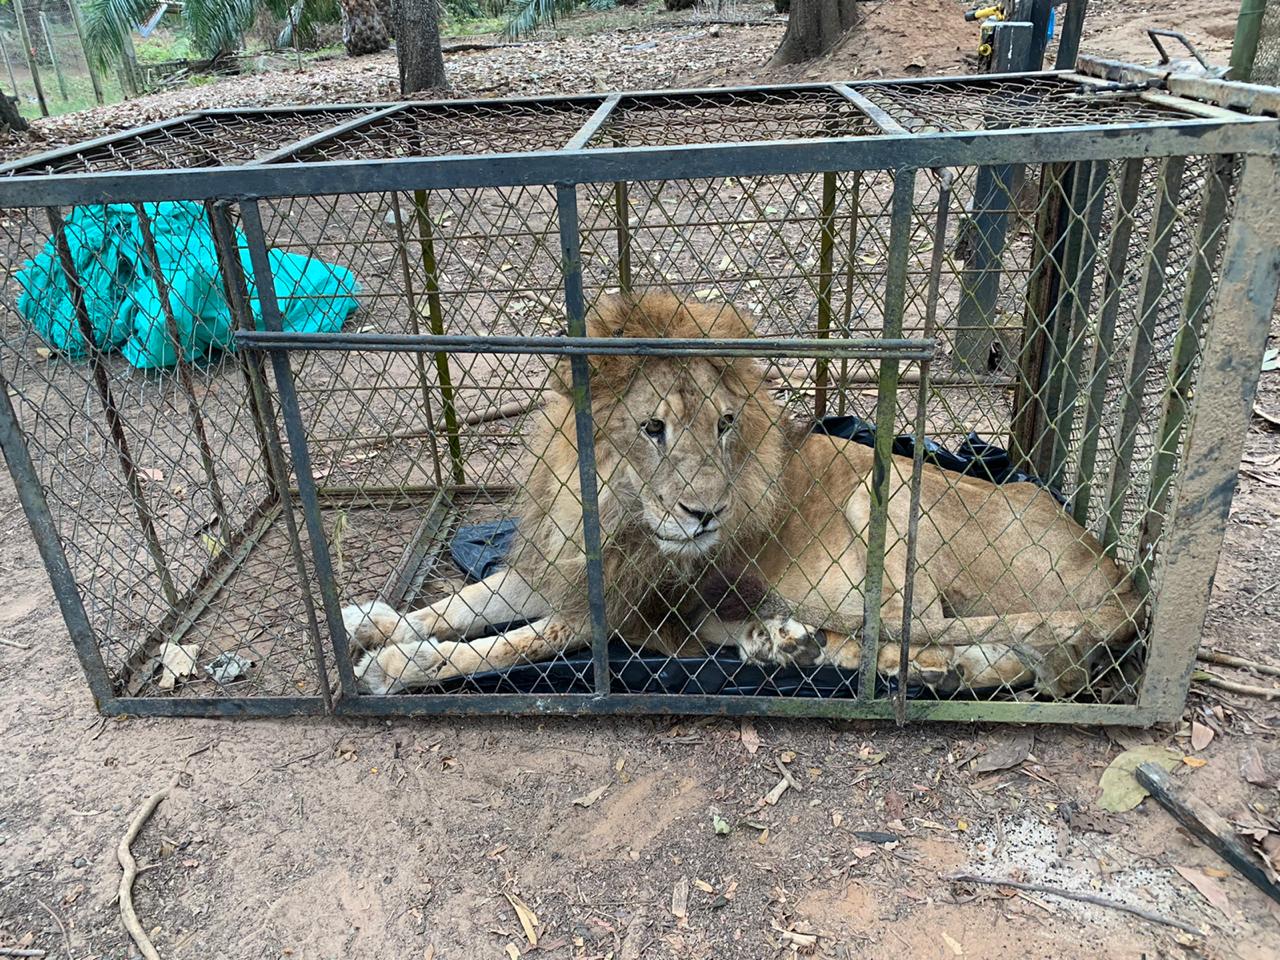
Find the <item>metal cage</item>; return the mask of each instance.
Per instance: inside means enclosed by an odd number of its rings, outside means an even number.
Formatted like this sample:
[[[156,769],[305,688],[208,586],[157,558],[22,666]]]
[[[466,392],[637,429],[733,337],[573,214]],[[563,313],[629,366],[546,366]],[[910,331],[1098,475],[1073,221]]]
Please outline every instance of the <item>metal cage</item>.
[[[202,111],[0,168],[0,222],[6,246],[0,343],[0,441],[94,697],[105,714],[190,715],[680,712],[1146,724],[1179,716],[1203,622],[1280,273],[1277,90],[1158,74],[1083,57],[1078,71],[547,98]],[[731,647],[658,651],[616,621],[597,452],[615,440],[593,421],[592,385],[605,360],[622,356],[685,370],[705,357],[758,357],[767,405],[794,430],[845,431],[866,462],[865,579],[851,587],[864,614],[848,662],[756,661]],[[934,567],[922,477],[955,487],[982,474],[984,498],[1008,498],[1032,479],[1141,598],[1122,643],[1096,643],[1045,683],[1024,660],[985,685],[907,663],[930,646],[911,601]],[[343,605],[379,599],[395,612],[423,608],[467,583],[466,544],[502,570],[498,540],[539,451],[528,448],[547,385],[557,376],[572,403],[579,589],[584,613],[570,645],[492,663],[463,637],[456,644],[478,667],[438,671],[422,686],[375,696],[361,666],[377,649]],[[609,294],[672,289],[708,317],[735,307],[756,317],[754,336],[657,338],[587,335],[589,319]],[[907,581],[890,583],[886,564],[905,554]],[[502,643],[518,626],[490,624]]]

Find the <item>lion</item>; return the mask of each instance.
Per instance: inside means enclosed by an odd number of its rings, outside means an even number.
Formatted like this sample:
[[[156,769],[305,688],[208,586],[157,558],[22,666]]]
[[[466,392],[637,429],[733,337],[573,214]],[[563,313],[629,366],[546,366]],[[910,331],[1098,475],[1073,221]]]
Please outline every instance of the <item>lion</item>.
[[[609,629],[636,647],[682,657],[730,647],[752,664],[859,668],[875,452],[861,444],[815,433],[795,421],[771,395],[762,365],[747,357],[608,356],[591,357],[590,380],[606,617]],[[942,692],[991,687],[1026,688],[1054,697],[1070,696],[1087,684],[1098,652],[1133,640],[1142,606],[1128,575],[1047,491],[1032,483],[995,484],[924,463],[911,601],[909,679]],[[588,569],[569,358],[559,361],[527,451],[518,533],[505,568],[427,607],[401,615],[380,601],[348,606],[342,616],[358,655],[354,668],[361,689],[377,695],[428,687],[452,678],[556,657],[589,644]],[[588,314],[588,335],[619,338],[745,338],[755,335],[752,318],[737,307],[688,301],[669,291],[608,298]],[[911,459],[893,457],[889,481],[887,545],[881,597],[880,674],[897,673],[908,570]]]

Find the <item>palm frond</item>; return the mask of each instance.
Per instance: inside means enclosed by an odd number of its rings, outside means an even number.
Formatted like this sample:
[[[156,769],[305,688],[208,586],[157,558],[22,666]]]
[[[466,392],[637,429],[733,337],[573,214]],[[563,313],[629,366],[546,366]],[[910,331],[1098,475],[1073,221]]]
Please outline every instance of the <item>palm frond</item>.
[[[83,7],[83,15],[87,53],[98,70],[105,72],[111,69],[122,56],[125,38],[138,24],[149,16],[155,6],[152,0],[86,0]]]
[[[194,47],[206,55],[211,57],[223,52],[233,51],[238,48],[246,31],[251,27],[260,5],[259,0],[184,0],[182,11],[184,21]]]
[[[545,23],[554,23],[557,18],[573,11],[580,5],[580,0],[514,0],[509,18],[504,31],[509,38],[515,38],[532,32]]]
[[[294,46],[293,32],[295,24],[303,44],[313,37],[318,26],[339,23],[341,19],[341,9],[337,0],[263,0],[263,6],[266,11],[283,22],[276,43],[279,48]]]
[[[441,6],[450,19],[455,21],[459,20],[478,19],[485,15],[485,11],[476,0],[442,0]]]

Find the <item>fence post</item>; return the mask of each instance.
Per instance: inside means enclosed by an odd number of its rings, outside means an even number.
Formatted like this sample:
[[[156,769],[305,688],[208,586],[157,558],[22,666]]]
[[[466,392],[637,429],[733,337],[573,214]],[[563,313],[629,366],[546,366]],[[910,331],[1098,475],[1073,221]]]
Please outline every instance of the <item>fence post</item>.
[[[1261,24],[1266,10],[1267,0],[1242,0],[1237,21],[1230,61],[1229,78],[1236,81],[1250,81],[1260,35]]]
[[[122,57],[119,66],[122,87],[127,98],[138,96],[141,91],[140,86],[136,51],[133,42],[131,29],[124,34],[122,46]]]
[[[1061,27],[1057,56],[1054,65],[1055,69],[1073,69],[1078,55],[1082,31],[1087,8],[1087,0],[1069,0],[1063,23]]]
[[[70,101],[65,76],[55,50],[51,29],[47,16],[44,11],[40,11],[39,17],[47,51],[58,82],[60,96],[64,102]]]
[[[3,39],[3,34],[0,32],[0,53],[3,57],[9,80],[15,98],[20,98],[20,92],[7,46]]]
[[[67,0],[73,25],[80,43],[97,105],[103,105],[105,101],[103,85],[85,39],[85,31],[78,0]]]
[[[22,0],[12,0],[25,58],[30,71],[42,117],[49,117],[49,111],[44,91],[36,61]]]

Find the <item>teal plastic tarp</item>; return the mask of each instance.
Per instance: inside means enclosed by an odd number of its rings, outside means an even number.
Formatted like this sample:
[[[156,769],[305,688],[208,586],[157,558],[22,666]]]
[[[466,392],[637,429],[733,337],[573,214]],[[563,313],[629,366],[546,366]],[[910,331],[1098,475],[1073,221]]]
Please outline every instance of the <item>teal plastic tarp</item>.
[[[133,366],[144,369],[173,366],[178,358],[133,205],[78,206],[66,220],[66,239],[84,295],[95,344],[103,350],[118,350]],[[235,324],[226,301],[213,239],[202,205],[188,202],[168,202],[145,205],[184,360],[204,361],[220,351],[232,349]],[[337,332],[357,306],[358,281],[348,268],[280,250],[267,251],[286,332]],[[58,353],[79,359],[85,355],[86,346],[52,237],[16,276],[22,291],[16,306],[42,339]],[[237,244],[244,274],[249,279],[251,307],[256,326],[262,328],[261,308],[244,239],[237,231]]]

